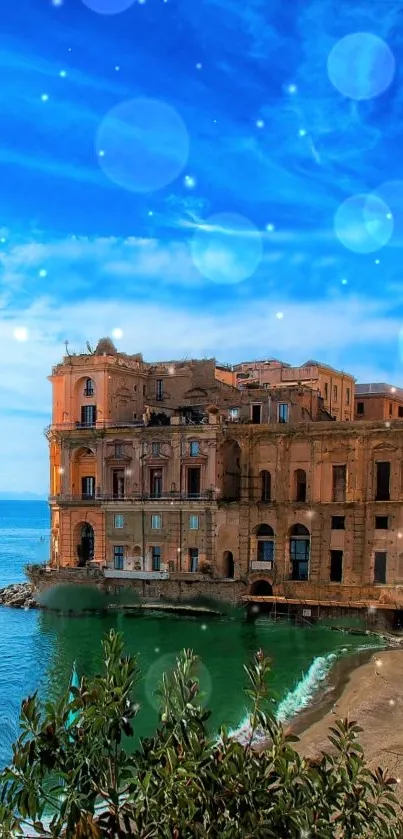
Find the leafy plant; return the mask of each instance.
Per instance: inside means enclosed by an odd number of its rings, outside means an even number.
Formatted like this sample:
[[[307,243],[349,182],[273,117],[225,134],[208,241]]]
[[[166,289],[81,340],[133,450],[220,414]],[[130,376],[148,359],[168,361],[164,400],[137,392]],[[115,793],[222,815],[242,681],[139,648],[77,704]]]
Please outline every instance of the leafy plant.
[[[68,839],[122,839],[133,836],[142,839],[288,839],[353,839],[396,839],[403,836],[403,820],[393,789],[395,782],[381,769],[369,772],[358,738],[361,728],[347,720],[336,722],[329,737],[334,750],[313,761],[301,757],[292,746],[297,738],[287,733],[274,717],[267,683],[271,664],[260,651],[246,670],[248,681],[246,692],[250,705],[250,733],[245,745],[232,739],[224,727],[213,738],[208,729],[209,712],[202,705],[197,675],[199,660],[189,649],[182,652],[172,673],[164,675],[158,690],[160,709],[157,731],[152,738],[143,739],[136,752],[129,754],[122,738],[131,736],[138,707],[133,700],[133,690],[139,674],[135,660],[125,656],[122,638],[112,631],[104,643],[104,675],[86,679],[58,702],[40,705],[36,694],[23,702],[21,714],[21,734],[13,749],[13,763],[0,776],[0,821],[3,839],[19,836],[28,821],[37,836]],[[265,748],[256,748],[257,735],[266,739]],[[45,811],[52,810],[51,824],[45,824]]]

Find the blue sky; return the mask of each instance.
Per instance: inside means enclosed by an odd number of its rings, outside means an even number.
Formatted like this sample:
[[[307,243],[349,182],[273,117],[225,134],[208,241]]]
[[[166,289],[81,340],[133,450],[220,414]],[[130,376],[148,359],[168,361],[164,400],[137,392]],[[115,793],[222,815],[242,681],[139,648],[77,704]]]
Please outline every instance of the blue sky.
[[[146,359],[214,355],[224,363],[274,355],[297,365],[313,357],[355,374],[360,381],[388,381],[401,387],[403,288],[401,277],[403,237],[402,13],[400,0],[292,0],[165,0],[53,0],[20,0],[2,12],[2,42],[0,50],[0,207],[0,491],[48,492],[47,448],[41,429],[49,422],[50,386],[45,377],[62,356],[66,338],[75,352],[118,328],[124,335],[116,342],[123,351],[143,353]]]

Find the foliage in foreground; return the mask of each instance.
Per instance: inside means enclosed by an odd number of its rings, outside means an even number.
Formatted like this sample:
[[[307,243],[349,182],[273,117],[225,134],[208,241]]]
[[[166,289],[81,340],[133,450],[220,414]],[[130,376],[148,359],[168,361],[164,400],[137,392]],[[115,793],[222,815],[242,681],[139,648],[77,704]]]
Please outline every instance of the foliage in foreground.
[[[122,743],[123,735],[131,736],[138,707],[131,698],[138,674],[136,661],[124,655],[122,638],[112,631],[104,644],[104,674],[90,679],[83,678],[80,687],[57,703],[48,703],[41,709],[36,694],[23,702],[21,716],[21,736],[13,748],[13,763],[0,775],[0,822],[2,839],[18,836],[29,821],[31,835],[70,839],[122,839],[129,837],[168,839],[253,839],[317,837],[321,839],[403,837],[401,811],[392,790],[394,783],[381,768],[374,773],[368,770],[357,736],[362,729],[347,720],[336,723],[329,738],[336,750],[313,762],[300,757],[291,744],[298,738],[288,736],[270,712],[268,685],[269,663],[260,651],[247,671],[249,685],[246,692],[251,704],[251,737],[246,747],[230,738],[224,728],[214,740],[205,728],[210,714],[202,707],[197,676],[198,659],[189,650],[182,653],[172,674],[164,676],[159,690],[160,704],[159,726],[155,736],[142,742],[135,754],[129,754]],[[257,730],[264,731],[269,741],[268,749],[258,752],[252,745]],[[48,829],[41,822],[49,806],[55,813]],[[68,725],[74,711],[74,726]]]

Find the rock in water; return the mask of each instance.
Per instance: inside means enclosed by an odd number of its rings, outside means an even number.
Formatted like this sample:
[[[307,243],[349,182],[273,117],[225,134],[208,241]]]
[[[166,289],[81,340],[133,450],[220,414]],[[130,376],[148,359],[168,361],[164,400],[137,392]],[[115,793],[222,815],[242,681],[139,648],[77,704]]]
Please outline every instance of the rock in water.
[[[34,598],[34,587],[29,583],[19,583],[13,584],[0,589],[0,605],[16,608],[33,608],[37,605]]]

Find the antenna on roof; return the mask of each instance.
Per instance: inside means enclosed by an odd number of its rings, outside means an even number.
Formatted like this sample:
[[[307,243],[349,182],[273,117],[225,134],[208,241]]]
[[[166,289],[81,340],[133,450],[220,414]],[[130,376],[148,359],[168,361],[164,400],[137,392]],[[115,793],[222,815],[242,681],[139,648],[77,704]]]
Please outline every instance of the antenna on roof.
[[[70,357],[71,357],[71,353],[70,355],[68,348],[69,342],[67,339],[64,343],[65,345],[66,354]]]
[[[94,350],[92,349],[90,344],[88,340],[86,343],[86,345],[87,349],[90,355],[94,354]]]

